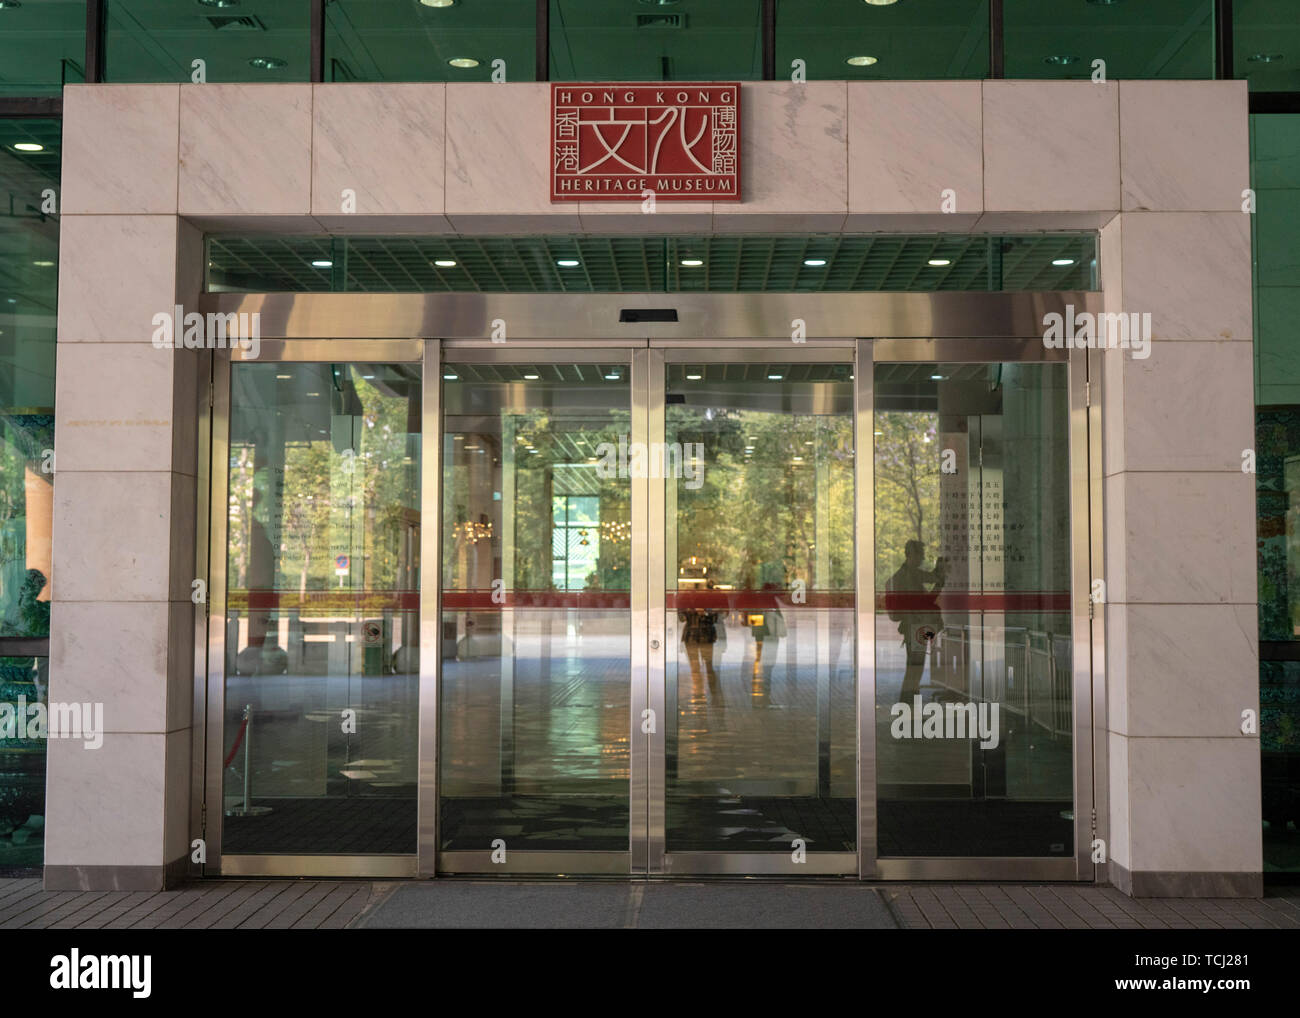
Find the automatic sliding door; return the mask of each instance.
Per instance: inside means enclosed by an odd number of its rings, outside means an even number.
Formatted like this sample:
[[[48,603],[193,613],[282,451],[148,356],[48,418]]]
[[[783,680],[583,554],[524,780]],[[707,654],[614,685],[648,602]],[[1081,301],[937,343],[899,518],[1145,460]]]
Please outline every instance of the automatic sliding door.
[[[856,873],[858,740],[854,621],[854,366],[851,352],[838,361],[773,362],[762,351],[747,359],[738,351],[730,361],[667,363],[662,447],[651,449],[650,476],[663,476],[664,682],[665,867],[669,872]]]
[[[439,735],[440,869],[451,872],[627,872],[631,824],[629,781],[631,686],[632,487],[626,469],[618,469],[617,450],[626,449],[631,417],[630,363],[626,356],[611,363],[526,363],[472,358],[449,350],[443,367],[442,618],[439,646],[425,650],[440,655]]]

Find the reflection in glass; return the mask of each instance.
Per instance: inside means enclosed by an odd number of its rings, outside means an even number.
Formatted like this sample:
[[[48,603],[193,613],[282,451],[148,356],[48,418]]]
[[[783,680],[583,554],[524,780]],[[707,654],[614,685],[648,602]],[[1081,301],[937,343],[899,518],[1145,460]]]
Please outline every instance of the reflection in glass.
[[[260,0],[254,5],[201,6],[195,3],[152,0],[104,0],[104,80],[112,82],[192,82],[201,69],[204,82],[307,82],[310,76],[310,5],[297,0]]]
[[[0,96],[29,96],[60,93],[64,84],[84,82],[86,10],[86,0],[29,0],[21,5],[11,4],[0,9]]]
[[[776,66],[778,79],[790,75],[793,61],[804,60],[807,79],[862,80],[982,79],[988,75],[989,47],[989,0],[913,0],[887,5],[864,3],[860,0],[779,0],[776,6]]]
[[[355,854],[414,853],[416,845],[421,383],[419,365],[296,363],[236,363],[231,368],[225,702],[225,853]]]
[[[1004,0],[1005,64],[1007,78],[1090,79],[1098,70],[1092,62],[1104,60],[1104,79],[1205,79],[1214,77],[1214,0],[1165,0],[1143,3],[1091,3],[1080,0]]]
[[[41,212],[42,191],[59,186],[61,138],[59,120],[0,120],[0,194],[9,194],[9,214],[0,217],[0,278],[6,282],[0,296],[0,637],[48,637],[52,593],[51,534],[54,459],[54,419],[58,238],[58,221]],[[0,38],[5,15],[24,11],[0,11]],[[16,151],[17,144],[37,151]]]
[[[37,704],[48,705],[48,659],[44,657],[1,657],[0,662],[0,703],[10,706],[0,724],[0,877],[39,869],[43,863],[45,805],[46,739],[33,736],[26,724],[37,716],[30,709]]]
[[[667,850],[672,851],[789,851],[798,837],[810,852],[852,850],[856,843],[856,718],[854,669],[852,367],[846,364],[671,365],[667,373],[666,446],[681,463],[665,481],[666,630],[678,651],[667,656]]]
[[[762,77],[761,0],[714,0],[707,4],[690,5],[688,10],[676,10],[660,4],[613,4],[597,0],[550,0],[550,76],[552,81],[708,81],[757,80]]]
[[[494,67],[504,73],[506,81],[533,81],[536,73],[536,5],[534,0],[499,0],[463,2],[437,7],[410,0],[336,0],[326,6],[325,47],[327,81],[433,81],[484,82],[493,80]]]
[[[629,834],[630,588],[630,481],[607,454],[629,440],[630,402],[627,365],[569,364],[444,364],[442,677],[440,694],[441,848],[489,851],[493,839],[504,838],[512,849],[627,851]]]
[[[1067,365],[1063,364],[906,364],[875,366],[876,698],[879,847],[880,856],[1072,856],[1073,852],[1072,679]]]
[[[1292,646],[1300,639],[1300,413],[1295,407],[1261,407],[1256,410],[1259,620],[1260,656],[1260,726],[1264,870],[1269,871],[1300,871],[1300,663],[1286,658],[1293,657]]]
[[[1296,59],[1300,50],[1300,20],[1294,0],[1233,0],[1233,71],[1235,77],[1248,79],[1250,91],[1300,92],[1300,62]]]

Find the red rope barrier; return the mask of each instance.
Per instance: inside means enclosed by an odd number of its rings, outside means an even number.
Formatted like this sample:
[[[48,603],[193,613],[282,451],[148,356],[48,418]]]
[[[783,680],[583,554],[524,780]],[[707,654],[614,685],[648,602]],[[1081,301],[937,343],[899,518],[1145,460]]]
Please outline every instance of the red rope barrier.
[[[246,716],[242,722],[233,745],[223,764],[223,770],[230,766],[242,742],[248,723],[248,719]]]

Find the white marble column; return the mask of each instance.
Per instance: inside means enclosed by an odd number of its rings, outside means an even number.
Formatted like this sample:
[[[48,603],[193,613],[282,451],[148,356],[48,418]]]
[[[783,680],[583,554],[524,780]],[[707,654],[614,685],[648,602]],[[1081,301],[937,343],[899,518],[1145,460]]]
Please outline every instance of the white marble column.
[[[195,558],[196,458],[200,354],[156,349],[151,342],[154,314],[195,300],[202,262],[200,233],[176,218],[178,85],[68,87],[65,105],[58,331],[56,459],[52,565],[58,580],[51,612],[50,701],[102,704],[104,735],[98,749],[77,740],[49,740],[45,883],[48,888],[157,889],[184,878],[189,854],[194,607],[189,598]]]
[[[1243,451],[1254,446],[1250,220],[1241,210],[1242,190],[1249,186],[1245,83],[1235,82],[1124,82],[1119,86],[1123,213],[1102,231],[1101,268],[1107,311],[1151,313],[1151,354],[1143,360],[1117,349],[1103,353],[1104,472],[1109,776],[1109,875],[1118,888],[1135,895],[1258,895],[1263,890],[1259,735],[1242,733],[1243,711],[1259,711],[1254,475],[1242,471]]]

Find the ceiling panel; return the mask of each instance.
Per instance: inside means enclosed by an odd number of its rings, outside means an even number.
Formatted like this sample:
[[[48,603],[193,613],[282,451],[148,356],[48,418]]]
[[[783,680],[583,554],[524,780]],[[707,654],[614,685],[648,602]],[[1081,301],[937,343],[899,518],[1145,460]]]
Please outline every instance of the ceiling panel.
[[[1013,237],[862,235],[755,235],[690,237],[580,236],[385,237],[356,238],[249,236],[208,238],[208,287],[212,291],[271,292],[809,292],[985,290],[1084,290],[1096,288],[1096,245],[1094,235],[1040,234]]]

